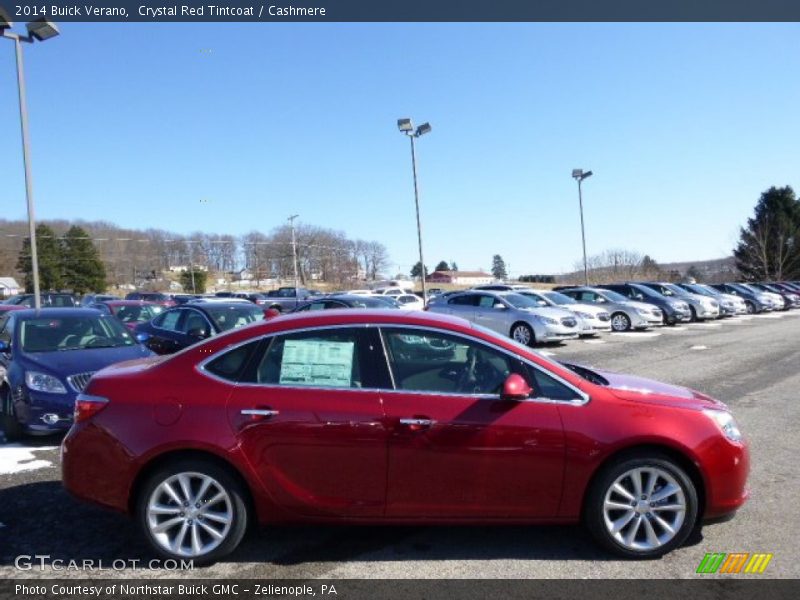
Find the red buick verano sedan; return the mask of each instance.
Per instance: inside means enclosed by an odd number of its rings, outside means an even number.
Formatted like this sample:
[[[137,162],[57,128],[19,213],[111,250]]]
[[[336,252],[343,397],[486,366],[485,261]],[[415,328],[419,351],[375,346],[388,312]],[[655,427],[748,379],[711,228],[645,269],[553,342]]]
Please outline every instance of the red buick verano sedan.
[[[726,406],[696,391],[555,362],[509,339],[456,318],[414,312],[345,310],[288,315],[235,330],[173,355],[124,363],[98,371],[76,403],[75,423],[63,443],[63,483],[77,497],[134,515],[151,545],[163,556],[211,562],[235,550],[250,522],[454,523],[584,523],[602,546],[629,558],[660,556],[681,544],[702,520],[730,515],[747,500],[748,448]]]

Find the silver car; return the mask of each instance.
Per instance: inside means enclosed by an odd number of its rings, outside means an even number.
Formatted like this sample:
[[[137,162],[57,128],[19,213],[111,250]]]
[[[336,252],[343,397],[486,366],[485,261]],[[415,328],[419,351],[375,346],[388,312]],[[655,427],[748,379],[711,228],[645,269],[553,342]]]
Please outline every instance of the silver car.
[[[597,305],[581,303],[570,297],[554,291],[544,290],[520,289],[515,292],[530,297],[537,301],[540,306],[549,306],[570,311],[577,316],[583,325],[579,336],[592,336],[603,331],[611,331],[610,314],[606,309]]]
[[[740,298],[734,295],[721,292],[709,286],[695,283],[679,283],[678,285],[690,292],[701,295],[711,297],[717,300],[720,306],[720,314],[723,316],[731,316],[747,313],[747,307],[744,301]]]
[[[689,304],[692,321],[711,319],[717,319],[720,315],[720,309],[719,302],[712,298],[690,292],[672,283],[660,282],[638,282],[642,285],[650,288],[668,298],[676,298]]]
[[[510,337],[521,344],[530,345],[539,342],[550,342],[577,338],[581,330],[581,326],[577,317],[568,311],[558,308],[542,307],[532,298],[513,292],[498,292],[470,290],[430,300],[428,311],[457,316]]]
[[[608,311],[611,316],[611,331],[620,332],[634,329],[640,330],[663,325],[663,314],[660,308],[644,302],[633,301],[615,291],[599,288],[583,286],[559,290],[560,293],[576,300],[581,303],[598,305]]]

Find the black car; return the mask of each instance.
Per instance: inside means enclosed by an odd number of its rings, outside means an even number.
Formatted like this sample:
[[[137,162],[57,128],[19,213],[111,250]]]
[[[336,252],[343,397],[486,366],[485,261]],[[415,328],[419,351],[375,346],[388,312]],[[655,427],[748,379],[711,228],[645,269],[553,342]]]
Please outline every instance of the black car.
[[[216,334],[260,320],[264,318],[264,310],[254,304],[239,301],[199,302],[168,309],[150,321],[138,325],[135,330],[137,339],[158,354],[171,354]]]
[[[346,308],[377,309],[387,309],[398,308],[399,304],[386,299],[381,296],[371,296],[351,294],[338,294],[336,295],[324,296],[302,305],[290,312],[301,312],[315,310],[338,309]]]
[[[48,292],[40,293],[41,307],[65,308],[69,308],[78,306],[74,297],[70,294],[66,293]],[[3,303],[11,305],[25,306],[33,308],[35,303],[34,298],[34,294],[19,294],[8,299]]]
[[[618,283],[616,284],[605,284],[597,285],[596,287],[612,290],[632,300],[648,303],[656,306],[660,308],[664,314],[664,322],[668,325],[674,325],[679,322],[691,321],[691,311],[688,303],[682,300],[669,298],[652,289],[647,286],[636,283]]]

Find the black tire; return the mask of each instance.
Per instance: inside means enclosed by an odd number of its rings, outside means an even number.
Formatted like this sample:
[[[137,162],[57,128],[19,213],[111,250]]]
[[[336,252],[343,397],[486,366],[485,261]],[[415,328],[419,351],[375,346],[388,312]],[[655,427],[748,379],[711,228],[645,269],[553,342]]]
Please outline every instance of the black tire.
[[[17,441],[23,438],[25,434],[25,430],[18,420],[15,413],[11,400],[8,388],[3,388],[0,392],[0,406],[2,409],[2,426],[4,435],[7,442]]]
[[[698,494],[692,479],[671,457],[655,452],[646,454],[623,457],[605,467],[595,478],[587,495],[584,511],[584,522],[594,538],[601,546],[615,554],[626,558],[639,559],[648,559],[660,557],[683,544],[696,526],[698,517]],[[607,528],[604,507],[605,498],[610,489],[623,475],[637,468],[654,468],[666,473],[676,482],[682,492],[685,505],[682,522],[673,536],[661,545],[651,549],[632,549],[616,539]],[[630,522],[632,528],[637,518],[642,524],[647,525],[644,521],[654,522],[648,514],[638,514]],[[647,530],[640,532],[634,532],[634,544],[639,537],[646,537]],[[619,533],[624,537],[623,530],[627,533],[626,526]],[[659,528],[664,534],[668,530]],[[640,510],[652,510],[647,507]],[[642,504],[646,504],[642,497]]]
[[[690,306],[691,317],[691,321],[693,322],[697,322],[699,321],[695,308],[692,306]]]
[[[136,518],[145,538],[156,553],[161,557],[178,560],[193,560],[195,565],[205,565],[213,563],[234,551],[242,540],[247,530],[250,517],[246,493],[242,485],[229,469],[207,460],[187,458],[170,462],[156,469],[141,486],[136,501]],[[232,516],[231,524],[220,543],[212,551],[196,556],[189,556],[168,550],[158,542],[149,528],[147,507],[149,499],[160,484],[180,473],[190,473],[210,477],[228,494]]]
[[[758,312],[755,305],[752,301],[746,300],[748,301],[745,301],[746,306],[747,314],[755,314]]]
[[[509,336],[513,339],[528,346],[534,346],[536,342],[535,334],[532,328],[527,323],[518,322],[513,325],[510,331]],[[519,331],[522,339],[518,339],[515,333]],[[524,341],[524,337],[527,337],[527,341]]]
[[[617,312],[612,314],[611,319],[611,323],[612,331],[617,332],[631,331],[631,321],[627,314],[623,312]]]

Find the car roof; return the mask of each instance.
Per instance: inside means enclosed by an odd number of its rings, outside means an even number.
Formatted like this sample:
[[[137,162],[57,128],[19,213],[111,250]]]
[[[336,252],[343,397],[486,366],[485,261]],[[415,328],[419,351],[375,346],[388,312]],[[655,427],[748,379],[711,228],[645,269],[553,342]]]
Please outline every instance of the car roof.
[[[159,306],[155,303],[143,300],[124,300],[118,299],[116,300],[102,300],[95,303],[100,304],[104,304],[110,306]]]
[[[96,309],[84,308],[44,307],[38,310],[31,308],[20,311],[15,311],[15,316],[19,319],[25,320],[32,318],[45,317],[60,318],[73,316],[105,316],[102,312]]]

